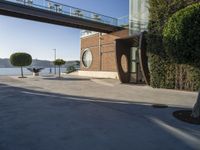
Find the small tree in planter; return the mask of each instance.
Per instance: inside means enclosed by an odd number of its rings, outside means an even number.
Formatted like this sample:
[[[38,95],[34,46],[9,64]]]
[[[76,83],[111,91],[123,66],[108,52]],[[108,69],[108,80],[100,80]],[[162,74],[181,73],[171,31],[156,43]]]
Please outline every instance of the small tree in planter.
[[[63,59],[57,59],[54,61],[54,65],[58,66],[59,68],[59,79],[61,76],[60,73],[61,75],[60,68],[60,67],[66,63]]]
[[[200,14],[200,3],[195,3],[173,14],[166,24],[163,31],[164,43],[165,48],[166,52],[175,63],[182,64],[186,64],[199,68],[200,66]],[[197,101],[193,109],[191,116],[194,118],[199,118],[200,120],[200,91],[198,96]]]
[[[13,66],[20,67],[21,69],[21,78],[24,78],[23,71],[23,67],[31,65],[32,61],[32,59],[31,55],[30,55],[26,53],[25,53],[17,52],[19,53],[15,53],[10,56],[10,62]]]

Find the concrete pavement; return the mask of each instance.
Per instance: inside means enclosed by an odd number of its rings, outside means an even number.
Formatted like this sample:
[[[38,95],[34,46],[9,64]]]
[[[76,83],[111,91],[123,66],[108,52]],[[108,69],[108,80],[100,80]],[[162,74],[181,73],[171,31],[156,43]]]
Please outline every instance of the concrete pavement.
[[[197,96],[197,92],[190,92],[173,90],[163,89],[154,89],[148,86],[144,85],[120,84],[118,80],[108,79],[93,79],[85,77],[71,76],[64,76],[61,80],[52,76],[42,77],[33,77],[29,76],[31,77],[22,80],[16,77],[5,77],[4,81],[8,84],[14,86],[23,87],[27,88],[41,91],[41,90],[49,92],[64,94],[78,96],[94,97],[107,99],[111,99],[115,101],[121,101],[134,102],[145,103],[166,104],[170,106],[183,107],[192,108],[196,100]]]
[[[99,81],[93,81],[88,78],[80,78],[73,76],[69,76],[59,80],[53,77],[18,79],[15,77],[0,77],[0,150],[68,150],[134,150],[146,150],[144,149],[153,150],[200,150],[200,129],[198,125],[193,125],[185,123],[175,119],[172,115],[173,111],[193,106],[191,105],[195,100],[196,93],[188,92],[183,92],[167,90],[157,90],[142,86],[122,85],[114,81],[97,79]],[[149,104],[153,102],[158,103],[164,103],[165,100],[173,106],[163,109],[153,108]],[[179,101],[188,102],[183,105]],[[178,102],[174,102],[174,98]]]

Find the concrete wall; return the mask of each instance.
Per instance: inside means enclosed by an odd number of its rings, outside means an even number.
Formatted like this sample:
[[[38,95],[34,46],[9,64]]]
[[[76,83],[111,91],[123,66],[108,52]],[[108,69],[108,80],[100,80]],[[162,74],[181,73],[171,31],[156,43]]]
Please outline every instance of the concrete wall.
[[[118,74],[117,72],[113,72],[101,71],[78,71],[78,75],[81,76],[91,77],[96,78],[108,78],[115,79],[119,79]]]

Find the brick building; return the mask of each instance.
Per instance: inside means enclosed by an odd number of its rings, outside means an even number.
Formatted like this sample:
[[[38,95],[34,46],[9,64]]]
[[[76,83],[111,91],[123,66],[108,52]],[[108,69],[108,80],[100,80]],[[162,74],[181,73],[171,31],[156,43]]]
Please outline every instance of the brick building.
[[[148,16],[148,12],[145,10],[147,2],[140,0],[130,0],[130,11],[129,18],[127,22],[127,27],[122,30],[107,34],[103,33],[99,33],[90,31],[83,31],[81,38],[81,70],[79,71],[79,75],[95,77],[108,78],[115,78],[120,80],[121,82],[126,83],[130,82],[137,83],[144,83],[144,82],[148,83],[148,76],[147,59],[145,51],[145,40],[143,35],[143,31],[145,31],[147,27],[146,18]],[[134,11],[137,10],[137,12]]]

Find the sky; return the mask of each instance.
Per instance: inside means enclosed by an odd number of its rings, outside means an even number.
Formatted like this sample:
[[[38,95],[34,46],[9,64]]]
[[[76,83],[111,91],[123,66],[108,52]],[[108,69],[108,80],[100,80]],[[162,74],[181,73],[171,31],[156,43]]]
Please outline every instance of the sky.
[[[4,16],[0,15],[0,58],[9,58],[12,53],[17,52],[26,52],[32,55],[32,59],[50,60],[54,60],[54,53],[53,49],[56,49],[57,53],[57,58],[63,59],[67,61],[72,60],[80,60],[80,29],[71,28],[50,24],[27,20]],[[128,0],[53,0],[57,2],[84,9],[109,16],[118,18],[122,16],[128,16]]]

